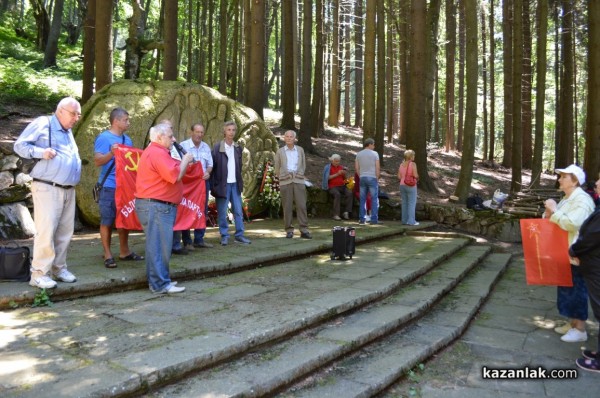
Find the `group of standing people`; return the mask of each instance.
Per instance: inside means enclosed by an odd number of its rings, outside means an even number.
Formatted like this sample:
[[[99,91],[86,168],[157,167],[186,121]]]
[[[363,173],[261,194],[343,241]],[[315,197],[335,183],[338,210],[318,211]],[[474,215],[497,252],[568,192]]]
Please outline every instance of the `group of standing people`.
[[[190,139],[181,143],[182,151],[174,151],[175,139],[171,122],[164,119],[149,130],[150,143],[143,152],[138,165],[135,193],[136,201],[135,210],[146,236],[144,257],[129,249],[129,230],[119,228],[119,261],[145,261],[150,291],[157,293],[177,293],[186,290],[169,279],[170,255],[181,249],[213,247],[204,240],[205,229],[195,229],[193,242],[189,231],[173,231],[178,206],[183,196],[182,179],[189,165],[196,161],[202,163],[207,202],[209,189],[216,199],[221,246],[229,245],[229,221],[227,216],[230,207],[235,226],[234,241],[243,244],[252,243],[244,234],[243,210],[241,194],[243,190],[242,167],[242,149],[234,140],[238,128],[233,121],[224,122],[223,139],[210,148],[203,140],[205,128],[201,122],[193,124],[190,129]],[[67,97],[60,101],[51,117],[39,117],[27,126],[14,145],[15,152],[24,158],[38,160],[31,172],[35,222],[36,228],[30,285],[40,288],[54,288],[58,282],[73,283],[78,279],[67,268],[67,251],[74,231],[75,209],[75,187],[80,181],[82,165],[77,145],[71,130],[81,116],[81,106],[75,98]],[[115,166],[115,151],[119,145],[134,146],[126,132],[130,124],[129,113],[119,106],[110,112],[108,129],[99,134],[94,143],[94,163],[100,170],[98,181],[101,185],[99,198],[100,232],[105,268],[117,268],[117,263],[111,252],[111,239],[117,213],[115,195],[117,184]],[[292,221],[295,206],[301,239],[311,239],[306,204],[306,159],[303,149],[295,144],[297,134],[290,129],[284,133],[284,144],[275,155],[275,172],[279,180],[283,209],[286,238],[294,238],[294,228]],[[365,224],[367,196],[372,200],[370,224],[379,224],[378,207],[380,169],[379,156],[374,150],[374,140],[369,138],[365,140],[363,149],[356,156],[355,167],[360,189],[359,224]],[[324,172],[324,185],[334,198],[334,220],[349,219],[352,211],[352,194],[345,185],[348,170],[340,164],[340,155],[333,155]],[[417,177],[416,165],[400,165],[398,174],[401,190],[406,169]],[[415,225],[414,209],[403,209],[403,223]],[[404,157],[414,159],[414,152],[408,150]],[[345,199],[344,211],[340,214],[341,198]]]
[[[380,163],[379,154],[374,150],[375,142],[371,137],[364,140],[363,149],[357,153],[355,161],[355,189],[358,185],[359,212],[358,216],[359,224],[363,225],[368,222],[373,225],[382,223],[379,219],[378,211],[379,207],[379,195]],[[346,185],[346,179],[348,175],[348,169],[341,164],[341,158],[338,154],[334,154],[329,158],[330,163],[325,166],[323,172],[322,189],[327,190],[333,198],[333,220],[350,219],[349,215],[352,211],[352,193]],[[404,154],[404,160],[400,165],[398,171],[398,178],[402,202],[401,207],[402,211],[401,222],[405,225],[419,225],[415,218],[416,209],[417,189],[416,185],[408,186],[405,178],[410,175],[417,181],[419,177],[416,164],[414,162],[415,152],[407,149]],[[340,205],[342,197],[345,201],[344,211],[340,218]]]
[[[172,252],[176,212],[183,195],[182,179],[189,165],[195,161],[202,162],[206,187],[212,186],[219,213],[219,227],[222,245],[227,245],[229,240],[227,212],[230,205],[235,224],[235,241],[244,244],[252,243],[244,235],[243,213],[241,195],[243,184],[241,173],[242,163],[242,149],[234,140],[237,129],[235,122],[225,122],[223,129],[223,140],[218,142],[207,152],[203,142],[204,127],[200,122],[191,126],[191,138],[184,148],[187,153],[175,159],[171,154],[175,140],[171,123],[163,120],[149,130],[150,143],[143,153],[138,166],[135,191],[136,201],[136,213],[146,235],[145,257],[137,254],[129,249],[128,240],[129,230],[118,229],[120,261],[145,261],[150,291],[157,293],[177,293],[186,290],[170,279],[168,265]],[[67,97],[60,101],[53,116],[40,116],[26,127],[14,144],[15,152],[24,158],[38,160],[31,172],[36,232],[34,239],[30,285],[44,289],[56,287],[57,282],[72,283],[78,279],[68,270],[66,256],[74,230],[75,212],[75,187],[80,181],[82,164],[72,130],[81,116],[81,106],[75,98]],[[132,146],[132,139],[124,133],[129,129],[129,114],[124,108],[114,108],[109,115],[110,128],[98,135],[94,145],[94,164],[101,168],[98,181],[101,185],[99,199],[100,231],[105,267],[114,269],[117,265],[111,251],[111,237],[116,216],[115,192],[117,187],[114,154],[118,144]],[[205,229],[194,230],[194,247],[212,247],[203,240]],[[184,242],[192,238],[189,231],[183,231]]]
[[[558,180],[559,188],[566,196],[558,203],[552,199],[546,200],[544,216],[567,232],[569,247],[569,254],[573,287],[558,286],[557,291],[557,307],[560,314],[568,319],[564,325],[556,327],[555,331],[562,335],[561,340],[565,342],[583,342],[587,340],[586,322],[588,318],[588,297],[595,317],[600,320],[600,206],[595,209],[592,197],[581,188],[585,184],[586,176],[584,171],[576,165],[571,165],[563,169],[556,169],[556,173],[560,175]],[[600,365],[597,351],[583,349],[581,358],[576,360],[577,366],[585,370],[600,372]],[[600,177],[595,186],[596,193],[600,194]],[[597,341],[600,349],[600,334]]]

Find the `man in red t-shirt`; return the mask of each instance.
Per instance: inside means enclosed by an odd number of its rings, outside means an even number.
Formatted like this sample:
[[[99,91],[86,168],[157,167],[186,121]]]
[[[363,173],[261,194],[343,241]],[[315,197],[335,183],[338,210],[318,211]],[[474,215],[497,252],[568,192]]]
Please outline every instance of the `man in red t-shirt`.
[[[345,182],[347,175],[347,168],[341,165],[341,157],[337,154],[333,154],[330,158],[330,164],[325,166],[323,174],[323,189],[327,189],[329,193],[333,196],[333,220],[349,219],[349,215],[352,210],[352,192],[346,187]],[[345,197],[345,207],[341,218],[340,215],[341,197]]]
[[[169,262],[171,253],[173,234],[173,227],[176,219],[177,207],[183,196],[183,185],[181,181],[189,164],[194,161],[191,152],[184,155],[181,161],[171,158],[170,151],[175,140],[171,126],[167,124],[158,124],[150,129],[150,144],[143,152],[138,167],[136,183],[136,212],[146,236],[146,269],[150,290],[156,294],[184,292],[185,288],[175,286],[176,282],[171,281],[169,273]]]

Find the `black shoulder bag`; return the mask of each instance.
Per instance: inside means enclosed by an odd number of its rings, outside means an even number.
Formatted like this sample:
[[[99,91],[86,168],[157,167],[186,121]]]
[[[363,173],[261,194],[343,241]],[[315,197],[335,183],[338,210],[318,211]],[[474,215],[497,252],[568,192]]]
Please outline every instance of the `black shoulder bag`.
[[[11,243],[15,246],[10,245],[0,246],[0,280],[29,281],[31,274],[31,264],[30,251],[29,247],[24,246],[20,246],[15,242],[8,242]]]
[[[97,203],[99,202],[100,194],[101,191],[104,185],[106,180],[112,171],[115,165],[116,160],[115,160],[113,156],[113,162],[107,170],[102,180],[103,181],[98,183],[98,182],[94,185],[92,193],[94,201]],[[122,140],[122,144],[124,144],[124,135],[123,133]]]

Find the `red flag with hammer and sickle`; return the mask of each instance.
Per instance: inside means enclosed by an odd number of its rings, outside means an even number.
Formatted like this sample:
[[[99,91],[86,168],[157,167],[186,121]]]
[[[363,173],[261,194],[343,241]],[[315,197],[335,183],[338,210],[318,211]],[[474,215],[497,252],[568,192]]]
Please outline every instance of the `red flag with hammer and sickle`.
[[[135,191],[138,163],[144,150],[124,145],[118,145],[115,155],[116,187],[115,198],[117,215],[116,220],[116,227],[131,230],[142,230],[141,225],[135,211]],[[202,166],[199,161],[189,165],[183,178],[183,197],[177,209],[177,215],[174,230],[199,229],[206,227],[205,207],[206,197]]]

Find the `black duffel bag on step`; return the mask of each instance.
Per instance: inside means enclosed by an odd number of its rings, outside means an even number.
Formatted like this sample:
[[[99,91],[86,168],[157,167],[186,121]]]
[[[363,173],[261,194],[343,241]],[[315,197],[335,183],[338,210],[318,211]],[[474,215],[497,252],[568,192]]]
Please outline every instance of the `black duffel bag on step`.
[[[13,244],[14,246],[4,245],[0,246],[0,280],[29,281],[31,274],[31,264],[30,251],[29,247],[24,246],[20,246],[15,242],[8,242]]]

